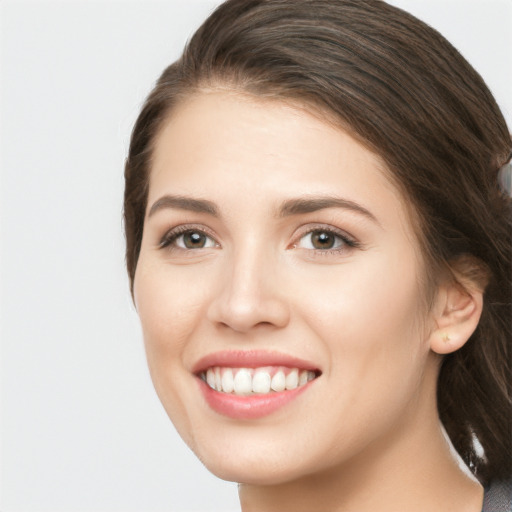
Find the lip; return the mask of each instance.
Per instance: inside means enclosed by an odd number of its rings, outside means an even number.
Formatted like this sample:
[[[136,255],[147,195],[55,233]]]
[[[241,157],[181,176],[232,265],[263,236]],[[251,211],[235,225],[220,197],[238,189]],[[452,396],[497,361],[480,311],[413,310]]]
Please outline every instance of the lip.
[[[269,415],[285,406],[296,398],[309,388],[315,381],[315,379],[302,386],[295,389],[261,395],[240,396],[227,393],[219,392],[213,389],[201,379],[197,378],[200,389],[207,403],[213,410],[222,415],[235,419],[244,420],[261,418]]]
[[[211,388],[201,377],[201,373],[212,367],[253,368],[272,366],[280,366],[315,371],[318,375],[322,374],[319,368],[309,361],[278,352],[270,351],[253,350],[245,351],[223,351],[209,354],[197,361],[192,370],[195,375],[201,392],[209,407],[219,414],[235,419],[244,420],[262,418],[275,412],[288,404],[310,388],[316,379],[294,389],[260,395],[241,396],[217,391]]]
[[[213,366],[240,368],[238,367],[250,368],[255,368],[269,366],[281,366],[319,372],[319,368],[311,362],[303,359],[298,358],[276,351],[250,350],[222,351],[209,354],[198,360],[192,367],[192,373],[198,375]]]

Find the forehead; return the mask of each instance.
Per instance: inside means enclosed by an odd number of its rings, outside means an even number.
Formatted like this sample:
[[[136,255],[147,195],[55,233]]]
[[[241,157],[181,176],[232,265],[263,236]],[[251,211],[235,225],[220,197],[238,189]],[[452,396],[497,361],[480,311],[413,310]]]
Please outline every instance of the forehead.
[[[181,194],[198,196],[220,203],[221,207],[229,208],[233,205],[241,208],[255,201],[269,203],[306,194],[334,194],[350,200],[367,203],[377,210],[392,210],[400,218],[404,218],[405,210],[401,194],[388,178],[389,173],[381,159],[332,122],[321,119],[321,113],[315,114],[300,105],[279,100],[262,99],[231,91],[210,91],[193,95],[178,104],[163,126],[155,141],[151,170],[148,205],[163,194]]]

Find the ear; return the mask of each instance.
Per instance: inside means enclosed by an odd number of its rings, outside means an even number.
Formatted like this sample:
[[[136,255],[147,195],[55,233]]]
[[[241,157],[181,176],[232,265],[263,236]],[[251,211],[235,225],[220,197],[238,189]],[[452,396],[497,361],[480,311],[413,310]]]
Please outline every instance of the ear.
[[[439,354],[448,354],[460,349],[469,339],[475,330],[479,322],[483,306],[483,291],[477,286],[470,287],[464,286],[455,280],[439,287],[435,305],[433,309],[434,319],[434,326],[429,339],[431,350]]]

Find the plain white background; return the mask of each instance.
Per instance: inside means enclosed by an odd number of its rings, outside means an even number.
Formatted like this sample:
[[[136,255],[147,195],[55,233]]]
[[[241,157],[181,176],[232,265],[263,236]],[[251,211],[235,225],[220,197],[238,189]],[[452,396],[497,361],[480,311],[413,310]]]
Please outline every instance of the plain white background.
[[[1,512],[94,512],[238,511],[236,484],[219,481],[204,469],[176,434],[155,395],[148,375],[137,316],[131,303],[124,268],[122,224],[123,165],[130,131],[143,99],[164,67],[178,56],[183,44],[215,4],[214,0],[165,1],[38,1],[5,1],[1,3],[1,318]],[[399,0],[395,2],[440,29],[463,53],[487,81],[512,125],[512,0]]]

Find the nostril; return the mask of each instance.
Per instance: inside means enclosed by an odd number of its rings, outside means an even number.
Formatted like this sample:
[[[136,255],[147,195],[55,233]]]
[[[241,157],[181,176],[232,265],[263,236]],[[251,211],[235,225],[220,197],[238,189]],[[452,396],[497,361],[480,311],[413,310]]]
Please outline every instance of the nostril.
[[[238,332],[248,332],[254,329],[261,329],[278,328],[286,326],[289,321],[289,314],[288,305],[283,301],[269,293],[265,296],[263,293],[255,294],[244,294],[244,296],[238,296],[232,291],[216,298],[211,305],[207,315],[208,319],[213,323],[226,327]]]

